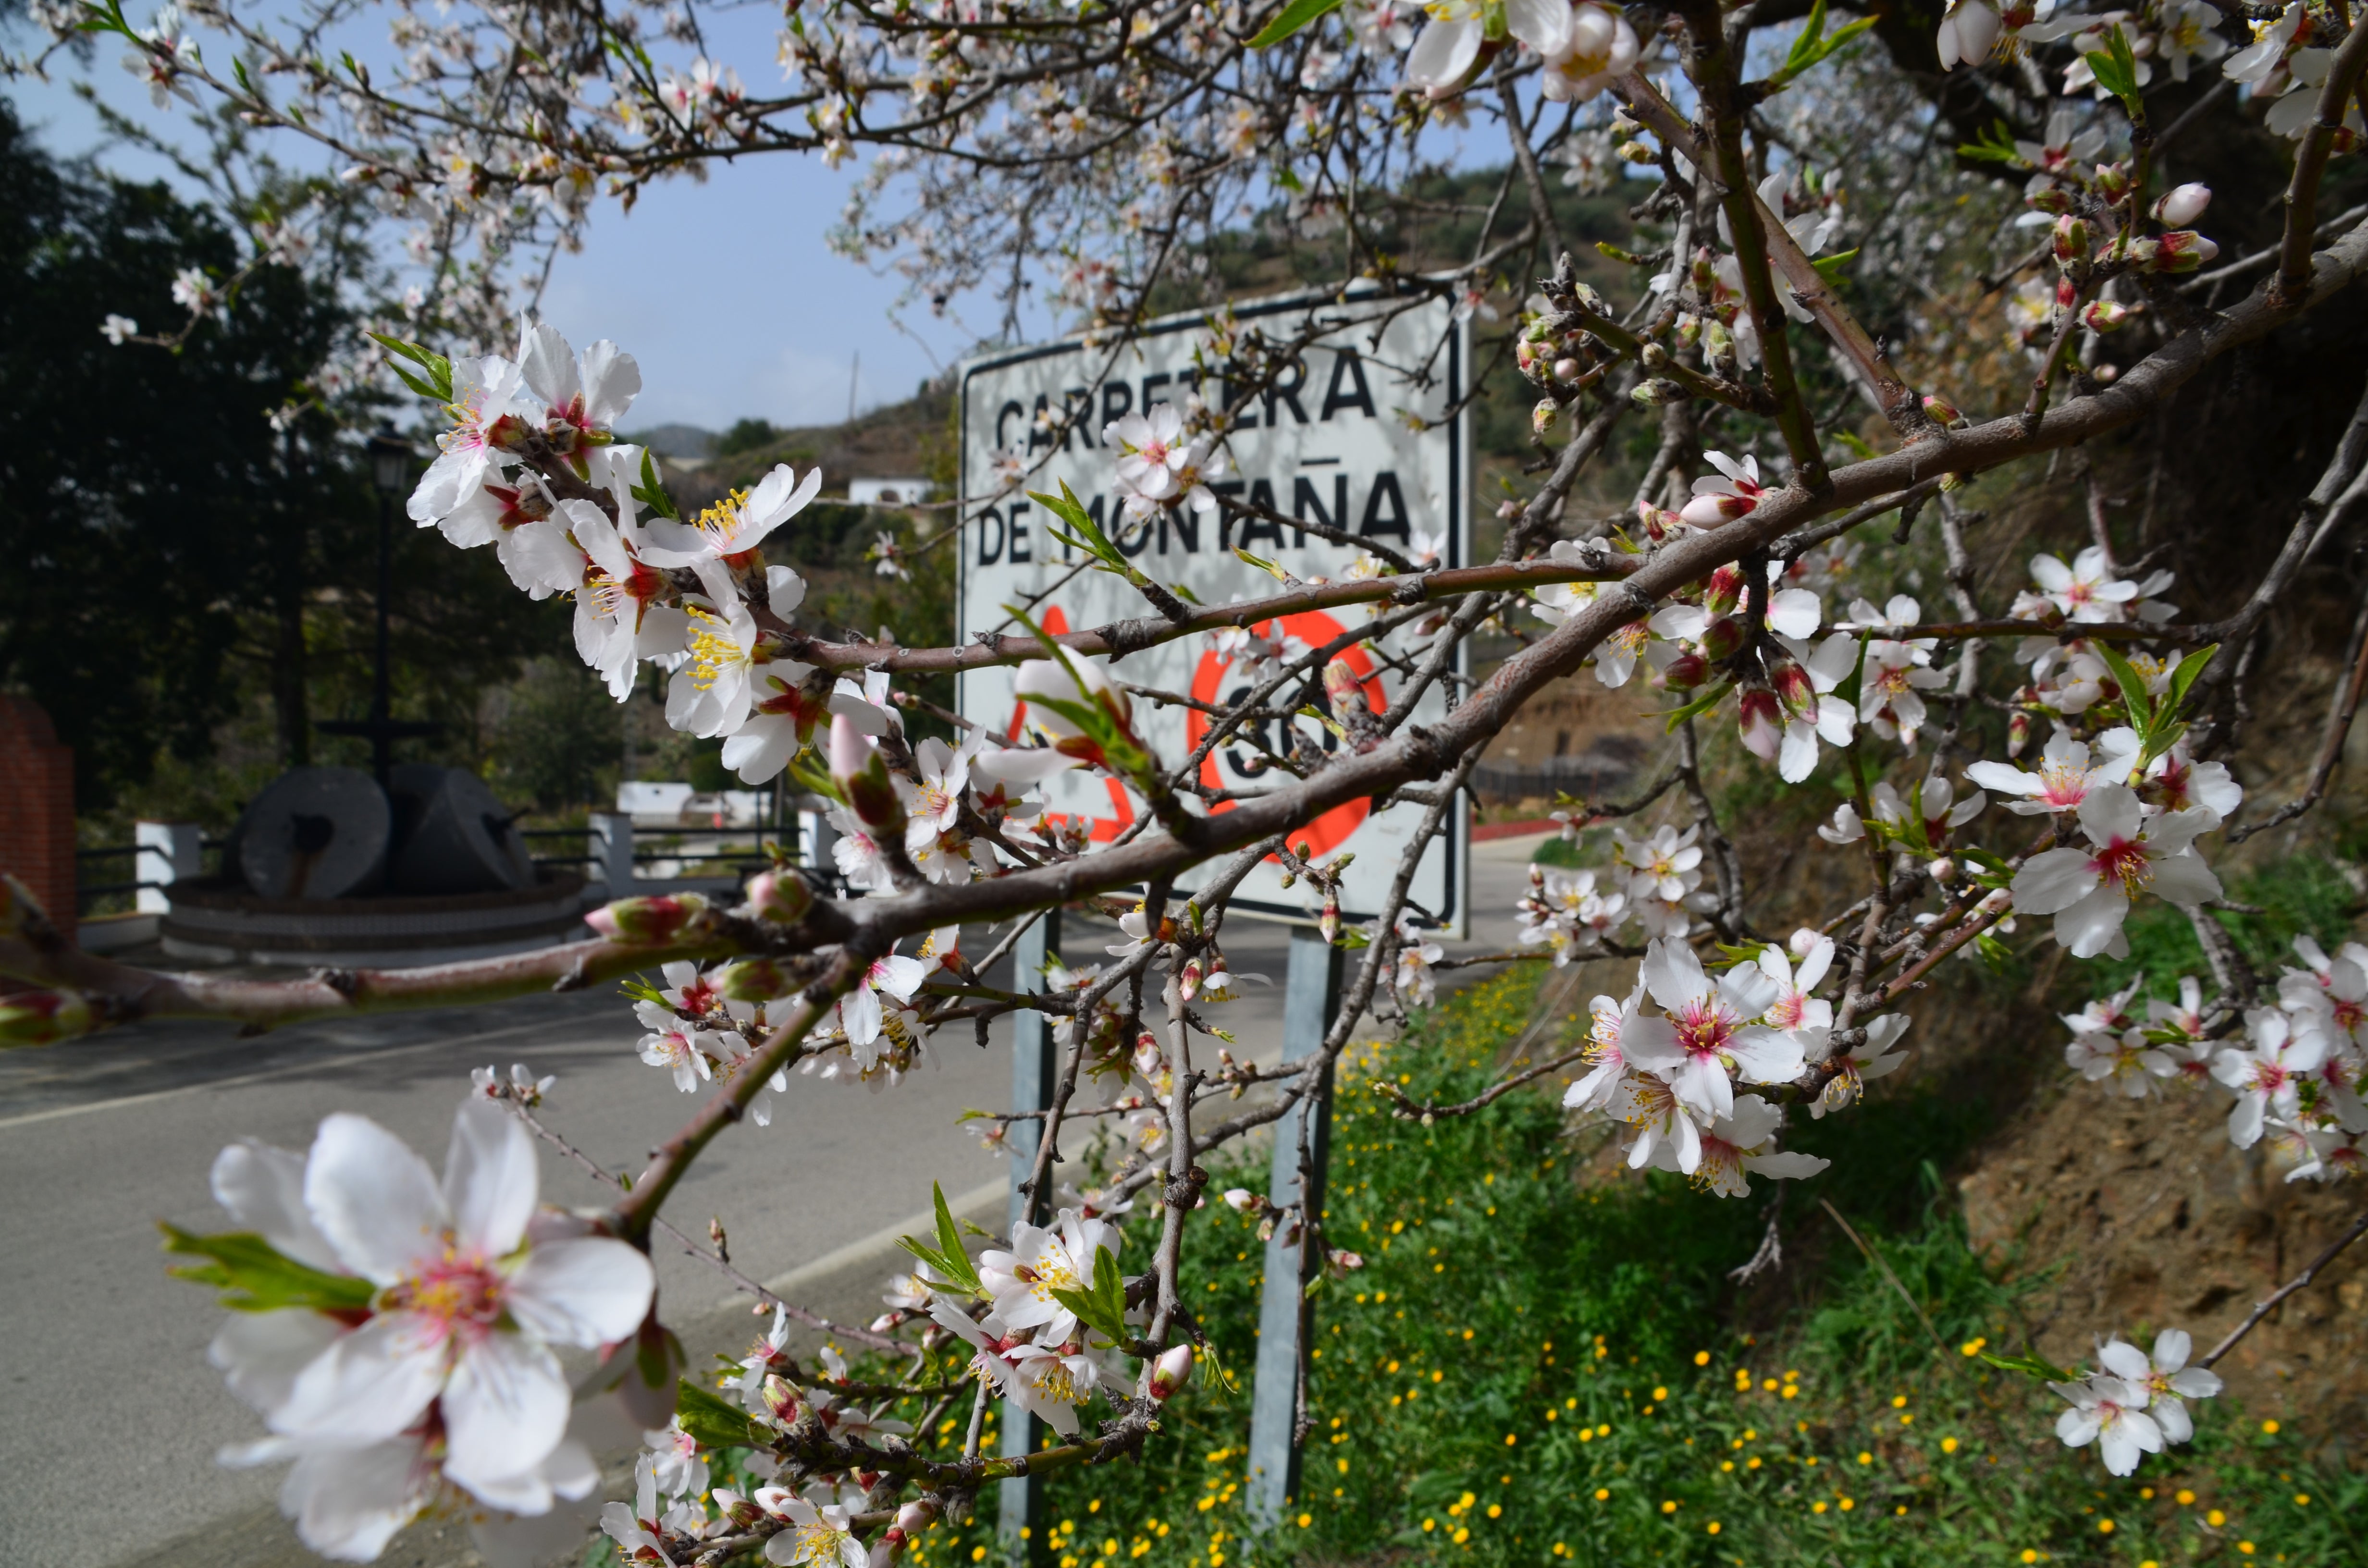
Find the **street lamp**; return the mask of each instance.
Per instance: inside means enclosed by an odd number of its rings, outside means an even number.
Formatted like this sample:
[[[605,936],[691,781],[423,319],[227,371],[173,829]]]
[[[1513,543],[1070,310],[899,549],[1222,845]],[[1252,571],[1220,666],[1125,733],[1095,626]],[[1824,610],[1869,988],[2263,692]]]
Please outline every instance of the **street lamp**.
[[[394,503],[411,478],[416,457],[411,444],[384,424],[368,440],[371,479],[379,502],[379,524],[374,692],[370,717],[367,720],[332,722],[317,726],[326,733],[365,735],[371,741],[374,776],[382,790],[389,786],[392,768],[392,742],[398,737],[433,733],[437,725],[394,722],[391,715],[390,608],[392,593],[392,554]]]

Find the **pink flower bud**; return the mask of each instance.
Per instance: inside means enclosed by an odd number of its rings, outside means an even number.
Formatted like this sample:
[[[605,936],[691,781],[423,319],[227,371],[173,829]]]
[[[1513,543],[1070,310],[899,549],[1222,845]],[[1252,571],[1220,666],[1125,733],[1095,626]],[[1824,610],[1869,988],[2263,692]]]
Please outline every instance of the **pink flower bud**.
[[[935,1505],[925,1497],[905,1503],[899,1510],[887,1533],[900,1544],[910,1540],[928,1528],[938,1517],[938,1510]]]
[[[1532,426],[1535,432],[1542,435],[1553,428],[1559,416],[1559,407],[1552,398],[1539,400],[1532,411]]]
[[[1202,978],[1202,967],[1200,960],[1196,957],[1187,960],[1178,974],[1178,994],[1183,1001],[1190,1002],[1198,994]]]
[[[1556,381],[1566,382],[1577,381],[1583,372],[1583,367],[1576,358],[1565,358],[1556,361],[1552,369]]]
[[[796,988],[795,983],[777,962],[768,959],[750,959],[734,962],[721,970],[713,978],[714,989],[728,999],[747,1002],[767,1002],[787,995]]]
[[[1237,1212],[1247,1215],[1262,1212],[1269,1202],[1263,1196],[1240,1187],[1226,1189],[1221,1199]]]
[[[1344,722],[1359,711],[1371,712],[1371,706],[1357,671],[1344,660],[1336,658],[1326,664],[1323,676],[1323,686],[1326,697],[1334,715]]]
[[[2069,195],[2060,187],[2051,185],[2026,197],[2026,203],[2032,210],[2055,214],[2069,212],[2071,204]]]
[[[609,941],[630,945],[656,945],[672,941],[709,914],[708,901],[700,894],[693,892],[676,895],[644,896],[614,901],[585,916],[586,923]]]
[[[1788,714],[1797,717],[1813,716],[1816,709],[1817,694],[1805,670],[1796,661],[1780,660],[1770,672],[1770,682],[1779,700]]]
[[[1927,869],[1929,873],[1936,884],[1944,887],[1953,882],[1956,877],[1956,865],[1951,858],[1940,857],[1931,861]]]
[[[1700,653],[1685,653],[1679,655],[1663,667],[1661,674],[1664,684],[1671,690],[1689,690],[1700,686],[1708,676],[1708,663]]]
[[[2219,248],[2214,242],[2191,230],[2180,230],[2164,233],[2157,239],[2153,270],[2168,273],[2192,272],[2203,264],[2216,257]]]
[[[2009,758],[2018,758],[2027,747],[2031,732],[2031,719],[2029,713],[2018,711],[2010,716],[2008,726],[2008,752]]]
[[[1704,581],[1703,608],[1714,616],[1727,614],[1737,607],[1741,600],[1744,580],[1740,568],[1731,562],[1716,568]]]
[[[1948,428],[1954,429],[1963,427],[1968,423],[1960,410],[1939,396],[1927,394],[1923,399],[1923,405],[1928,417]]]
[[[2156,201],[2151,210],[2152,216],[2167,228],[2182,229],[2192,225],[2209,206],[2213,194],[2209,187],[2201,183],[2191,182],[2175,187]]]
[[[1319,928],[1327,945],[1337,939],[1340,923],[1340,911],[1337,892],[1327,892],[1323,904],[1319,923]]]
[[[2090,301],[2082,311],[2080,319],[2084,325],[2096,332],[2104,333],[2115,330],[2127,320],[2131,312],[2126,307],[2107,299]]]
[[[1781,742],[1782,713],[1774,693],[1764,687],[1753,687],[1743,689],[1738,709],[1738,732],[1744,745],[1763,760],[1774,760]]]
[[[2130,182],[2130,166],[2125,161],[2096,165],[2095,185],[2100,195],[2108,202],[2118,202],[2128,192]]]
[[[794,870],[768,870],[752,879],[746,889],[747,902],[758,918],[787,924],[798,921],[812,909],[814,899],[812,885]]]
[[[2058,218],[2054,230],[2052,244],[2053,254],[2059,266],[2068,267],[2086,260],[2089,253],[2089,228],[2085,219],[2067,213]]]
[[[1721,615],[1705,629],[1701,639],[1702,654],[1706,661],[1716,663],[1732,656],[1742,645],[1745,634],[1742,626],[1731,617]]]
[[[1156,1402],[1165,1402],[1184,1387],[1190,1378],[1195,1363],[1195,1351],[1189,1343],[1173,1346],[1161,1354],[1152,1365],[1147,1382],[1147,1393]]]
[[[856,817],[868,827],[880,830],[883,835],[902,835],[906,822],[903,802],[889,777],[881,755],[842,713],[833,715],[828,749],[833,778]]]

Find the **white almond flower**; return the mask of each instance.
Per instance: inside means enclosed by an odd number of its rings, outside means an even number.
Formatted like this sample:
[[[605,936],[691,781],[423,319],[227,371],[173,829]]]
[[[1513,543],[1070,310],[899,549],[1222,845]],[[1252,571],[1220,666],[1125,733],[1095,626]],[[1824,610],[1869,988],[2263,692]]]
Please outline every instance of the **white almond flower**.
[[[647,1315],[655,1283],[648,1259],[625,1243],[590,1235],[530,1245],[526,1233],[539,1197],[535,1147],[524,1126],[500,1108],[472,1096],[460,1107],[442,1184],[402,1141],[367,1119],[341,1112],[324,1120],[305,1165],[304,1207],[341,1267],[375,1283],[371,1317],[304,1368],[268,1424],[281,1437],[344,1448],[385,1443],[413,1430],[435,1405],[443,1433],[442,1474],[492,1502],[514,1494],[518,1478],[553,1452],[566,1433],[571,1390],[551,1346],[599,1346],[630,1338]]]
[[[2140,747],[2135,731],[2122,726],[2101,735],[2094,757],[2088,744],[2059,730],[2044,746],[2038,772],[2026,772],[2008,763],[1979,761],[1966,767],[1967,780],[2008,797],[2026,797],[2003,801],[2005,810],[2023,815],[2078,812],[2092,789],[2103,784],[2125,782],[2132,758]]]
[[[753,1499],[766,1511],[789,1521],[789,1526],[768,1539],[764,1553],[766,1562],[780,1565],[803,1565],[807,1568],[866,1568],[869,1554],[853,1534],[848,1507],[835,1504],[818,1506],[775,1487],[760,1488]]]
[[[2151,1398],[2146,1409],[2169,1443],[2187,1442],[2193,1435],[2193,1423],[2182,1402],[2186,1398],[2211,1398],[2223,1391],[2223,1379],[2207,1369],[2187,1367],[2193,1345],[2190,1334],[2172,1327],[2158,1334],[2151,1356],[2116,1337],[2099,1346],[2099,1359],[2103,1368],[2133,1387],[2145,1389]]]
[[[1624,1003],[1600,994],[1590,1001],[1590,1041],[1584,1058],[1592,1065],[1589,1073],[1568,1086],[1562,1102],[1565,1108],[1586,1110],[1609,1108],[1627,1072],[1622,1042],[1627,1029],[1639,1017],[1645,989],[1641,981]]]
[[[1796,973],[1790,955],[1781,947],[1771,944],[1764,948],[1756,963],[1776,986],[1775,997],[1764,1009],[1765,1023],[1776,1029],[1823,1028],[1832,1025],[1832,1004],[1810,994],[1823,980],[1831,964],[1837,946],[1830,937],[1816,933],[1807,946]]]
[[[2297,1028],[2286,1014],[2267,1007],[2248,1013],[2248,1050],[2222,1049],[2214,1060],[2213,1076],[2237,1096],[2227,1124],[2231,1143],[2248,1149],[2260,1139],[2265,1120],[2294,1121],[2299,1111],[2300,1082],[2318,1070],[2328,1056],[2328,1035],[2316,1027]]]
[[[1940,24],[1935,40],[1942,70],[1952,70],[1961,64],[1977,65],[1987,61],[1997,42],[2002,25],[2000,16],[1982,0],[1953,0]]]
[[[1688,1109],[1705,1119],[1732,1115],[1736,1102],[1731,1083],[1736,1076],[1753,1083],[1781,1083],[1797,1076],[1806,1065],[1801,1044],[1786,1034],[1753,1023],[1776,997],[1776,983],[1754,964],[1737,964],[1713,983],[1691,949],[1679,942],[1658,940],[1650,945],[1640,971],[1641,980],[1668,1017],[1640,1017],[1623,1032],[1623,1050],[1630,1063],[1664,1078]]]
[[[2134,1472],[2143,1453],[2161,1453],[2165,1442],[2158,1424],[2145,1412],[2151,1395],[2144,1384],[2134,1384],[2116,1377],[2098,1375],[2074,1383],[2052,1383],[2048,1385],[2074,1406],[2058,1415],[2056,1435],[2066,1446],[2076,1448],[2097,1442],[2106,1468],[2112,1475],[2126,1476]]]
[[[2058,942],[2080,959],[2126,950],[2122,927],[2135,892],[2144,887],[2185,910],[2219,898],[2222,887],[2207,865],[2189,847],[2196,835],[2217,824],[2211,812],[2198,810],[2145,815],[2136,794],[2124,785],[2112,784],[2091,790],[2079,806],[2079,823],[2091,848],[2056,848],[2036,855],[2018,871],[2011,889],[2015,907],[2025,914],[2055,915],[2055,934]]]
[[[824,473],[818,465],[801,483],[789,464],[777,465],[748,495],[734,491],[723,501],[702,511],[692,524],[655,517],[645,526],[649,540],[642,557],[656,567],[693,569],[719,609],[729,612],[738,605],[740,596],[733,574],[732,558],[757,548],[772,531],[805,507],[819,492]],[[778,587],[768,572],[768,603],[774,614],[785,617],[802,603],[806,585],[794,572],[782,567]]]
[[[1588,102],[1634,66],[1642,50],[1632,26],[1617,9],[1592,0],[1583,0],[1571,10],[1566,39],[1561,49],[1548,51],[1541,88],[1546,99],[1563,102]]]
[[[1074,1210],[1064,1209],[1049,1228],[1022,1223],[1016,1227],[1011,1250],[990,1249],[979,1258],[980,1278],[995,1300],[995,1312],[1013,1332],[1041,1327],[1041,1337],[1053,1344],[1067,1340],[1076,1332],[1076,1315],[1053,1298],[1053,1290],[1085,1290],[1092,1288],[1098,1254],[1106,1251],[1115,1256],[1123,1241],[1121,1232],[1100,1221],[1082,1218]]]
[[[1008,1324],[992,1313],[976,1323],[955,1304],[940,1300],[929,1308],[932,1320],[973,1346],[975,1351],[971,1369],[1000,1394],[1050,1423],[1062,1436],[1074,1436],[1079,1427],[1073,1403],[1052,1396],[1037,1378],[1028,1375],[1019,1363],[1038,1348],[1015,1339]]]
[[[1810,1108],[1813,1119],[1821,1119],[1827,1113],[1843,1109],[1862,1096],[1864,1083],[1888,1075],[1906,1063],[1907,1053],[1890,1050],[1907,1031],[1912,1020],[1903,1014],[1885,1014],[1864,1024],[1865,1043],[1844,1051],[1837,1058],[1831,1055],[1827,1031],[1804,1032],[1807,1059],[1832,1069],[1832,1074]]]
[[[610,428],[628,410],[642,387],[636,358],[606,338],[590,344],[579,359],[562,334],[547,323],[529,325],[523,324],[517,365],[527,389],[545,404],[544,416],[555,439],[566,442],[564,451],[609,442]]]
[[[455,359],[451,364],[452,400],[449,407],[455,425],[437,437],[440,454],[421,476],[406,505],[406,513],[421,528],[438,525],[479,494],[501,460],[505,420],[514,427],[525,411],[522,380],[516,365],[498,356]]]

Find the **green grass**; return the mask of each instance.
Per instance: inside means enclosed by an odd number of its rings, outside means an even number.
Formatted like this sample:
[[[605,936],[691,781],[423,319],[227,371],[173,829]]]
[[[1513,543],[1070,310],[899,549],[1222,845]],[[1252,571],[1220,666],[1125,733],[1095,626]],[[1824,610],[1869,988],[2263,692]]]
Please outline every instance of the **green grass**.
[[[2266,1432],[2224,1400],[2203,1407],[2197,1442],[2122,1481],[2053,1438],[2054,1396],[1963,1353],[1971,1340],[2018,1350],[2013,1296],[1969,1254],[1938,1169],[1978,1136],[1978,1115],[1948,1085],[1880,1096],[1858,1114],[1800,1129],[1795,1142],[1838,1158],[1837,1169],[1786,1193],[1784,1273],[1746,1292],[1725,1278],[1759,1243],[1766,1203],[1701,1197],[1674,1177],[1575,1180],[1595,1145],[1571,1137],[1551,1098],[1515,1094],[1476,1116],[1423,1126],[1393,1119],[1367,1085],[1384,1074],[1418,1097],[1465,1098],[1532,1019],[1534,976],[1477,985],[1393,1044],[1360,1051],[1342,1071],[1328,1224],[1369,1266],[1319,1293],[1306,1476],[1281,1529],[1259,1539],[1245,1509],[1247,1387],[1227,1397],[1201,1378],[1171,1404],[1143,1461],[1058,1474],[1048,1482],[1050,1537],[1032,1543],[1051,1568],[1241,1568],[1255,1563],[1901,1564],[2360,1562],[2364,1548],[2345,1513],[2368,1508],[2368,1482],[2316,1470],[2303,1459],[2307,1435]],[[1263,1255],[1254,1223],[1212,1202],[1186,1231],[1190,1301],[1247,1385]],[[991,1492],[973,1522],[933,1528],[913,1555],[916,1568],[999,1562]],[[1869,1264],[1824,1213],[1820,1196],[1846,1214],[1901,1283]],[[1156,1212],[1129,1217],[1126,1259],[1143,1267]],[[1264,1186],[1263,1169],[1240,1162],[1213,1170],[1214,1186]]]

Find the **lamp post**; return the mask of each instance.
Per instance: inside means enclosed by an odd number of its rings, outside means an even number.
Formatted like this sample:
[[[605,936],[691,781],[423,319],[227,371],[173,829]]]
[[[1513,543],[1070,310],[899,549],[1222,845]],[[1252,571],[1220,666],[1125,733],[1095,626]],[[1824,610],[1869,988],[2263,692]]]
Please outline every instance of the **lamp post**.
[[[392,551],[394,501],[408,483],[416,458],[412,445],[383,424],[368,441],[371,478],[378,500],[379,522],[374,687],[370,715],[367,720],[327,722],[317,726],[326,733],[365,735],[371,741],[373,775],[382,790],[389,786],[393,764],[392,743],[397,738],[434,733],[438,726],[431,723],[396,722],[391,715],[391,643]]]

